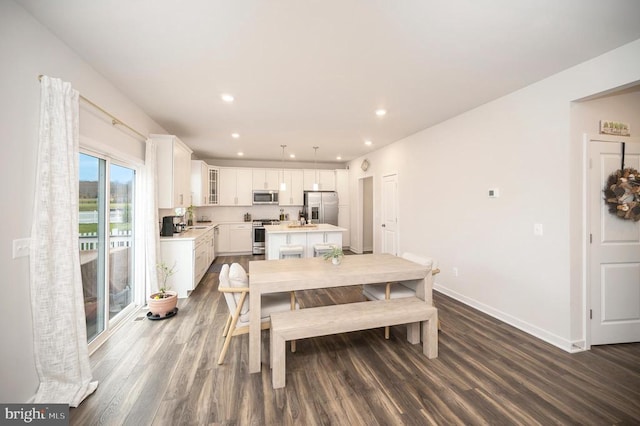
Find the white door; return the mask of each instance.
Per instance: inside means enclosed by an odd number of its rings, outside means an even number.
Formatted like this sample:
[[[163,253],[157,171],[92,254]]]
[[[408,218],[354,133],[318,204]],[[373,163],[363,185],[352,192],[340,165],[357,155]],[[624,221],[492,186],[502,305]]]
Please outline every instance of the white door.
[[[640,222],[622,219],[609,212],[609,208],[604,199],[603,190],[610,175],[621,167],[622,143],[591,140],[589,148],[590,153],[589,196],[590,230],[591,236],[589,270],[590,279],[591,345],[620,343],[640,341]],[[640,170],[640,143],[626,143],[625,156],[625,166]]]
[[[397,205],[398,201],[398,185],[397,174],[383,176],[382,195],[382,253],[389,253],[397,256],[398,245],[397,241],[398,235],[397,223],[398,209]]]

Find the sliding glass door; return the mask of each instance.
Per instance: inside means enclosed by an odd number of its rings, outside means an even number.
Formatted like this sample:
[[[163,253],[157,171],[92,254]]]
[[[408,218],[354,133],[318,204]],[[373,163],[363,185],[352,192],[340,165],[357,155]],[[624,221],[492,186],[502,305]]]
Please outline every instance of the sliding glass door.
[[[134,254],[134,222],[135,170],[124,165],[115,164],[108,158],[81,153],[79,160],[79,245],[88,341],[93,341],[111,325],[119,320],[119,314],[132,305],[135,285]]]

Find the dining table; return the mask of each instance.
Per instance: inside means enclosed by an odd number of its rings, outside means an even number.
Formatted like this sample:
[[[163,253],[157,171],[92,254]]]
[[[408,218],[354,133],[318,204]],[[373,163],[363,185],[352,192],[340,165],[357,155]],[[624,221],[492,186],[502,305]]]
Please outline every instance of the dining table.
[[[341,263],[336,265],[320,257],[249,261],[250,287],[249,296],[250,300],[249,349],[249,373],[257,373],[261,371],[261,299],[264,294],[349,286],[365,284],[406,282],[413,281],[417,283],[416,296],[431,307],[433,303],[432,294],[433,281],[430,267],[418,264],[391,254],[364,254],[343,256]],[[420,342],[420,330],[407,333],[407,340],[414,344]]]

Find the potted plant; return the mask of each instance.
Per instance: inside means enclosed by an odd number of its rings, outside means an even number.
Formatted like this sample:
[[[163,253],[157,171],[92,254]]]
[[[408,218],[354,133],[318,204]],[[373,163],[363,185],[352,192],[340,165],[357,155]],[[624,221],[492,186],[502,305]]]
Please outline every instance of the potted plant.
[[[186,209],[187,221],[187,226],[193,226],[194,224],[193,217],[194,219],[194,207],[195,206],[191,205]]]
[[[324,259],[327,260],[331,259],[332,263],[336,265],[340,264],[344,255],[342,248],[336,245],[333,245],[331,250],[327,252],[323,255]]]
[[[160,281],[159,289],[160,290],[151,294],[148,301],[149,312],[148,317],[151,319],[160,319],[170,317],[176,314],[177,310],[177,293],[173,291],[168,291],[167,279],[175,273],[175,263],[173,267],[169,267],[163,262],[156,265]]]

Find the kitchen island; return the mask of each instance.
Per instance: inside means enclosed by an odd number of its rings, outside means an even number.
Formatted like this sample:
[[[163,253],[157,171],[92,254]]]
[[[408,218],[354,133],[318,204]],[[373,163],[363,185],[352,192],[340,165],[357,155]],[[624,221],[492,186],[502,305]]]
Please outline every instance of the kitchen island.
[[[279,225],[265,225],[265,256],[267,261],[280,258],[280,250],[281,246],[289,245],[298,245],[303,247],[302,258],[309,258],[314,257],[314,246],[317,244],[332,244],[342,247],[342,238],[343,234],[347,229],[329,224],[309,224],[301,226],[296,224],[283,223]]]

